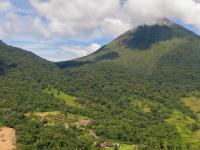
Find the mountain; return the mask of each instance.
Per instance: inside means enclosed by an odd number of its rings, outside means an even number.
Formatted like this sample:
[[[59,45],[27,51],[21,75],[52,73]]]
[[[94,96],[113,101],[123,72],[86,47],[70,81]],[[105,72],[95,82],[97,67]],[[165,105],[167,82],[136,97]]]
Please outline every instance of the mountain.
[[[104,118],[104,123],[98,122],[96,126],[98,135],[120,141],[144,145],[149,145],[146,147],[153,147],[153,149],[199,149],[199,139],[196,135],[199,131],[199,113],[194,113],[192,105],[187,105],[192,103],[192,96],[197,100],[193,103],[199,104],[198,96],[198,92],[200,88],[200,72],[199,68],[200,64],[200,37],[194,33],[183,27],[167,20],[165,20],[153,25],[143,25],[133,30],[128,31],[110,43],[104,46],[94,53],[88,56],[70,61],[56,63],[63,70],[63,74],[68,78],[67,82],[69,86],[66,86],[67,90],[78,97],[83,97],[87,103],[96,103],[107,107],[109,113],[112,119],[108,118]],[[151,107],[152,111],[143,114],[136,109],[135,106],[140,108],[147,109],[146,107]],[[184,118],[188,118],[187,122],[191,122],[184,127]],[[187,102],[182,100],[186,97],[190,97]],[[127,129],[125,134],[124,128]]]
[[[0,45],[6,45],[4,42],[0,40]]]
[[[91,87],[98,83],[98,90],[107,95],[107,90],[112,90],[113,94],[116,89],[128,91],[130,85],[131,91],[144,94],[146,88],[149,90],[160,90],[160,87],[165,86],[164,90],[168,90],[168,88],[174,91],[179,90],[183,91],[189,88],[193,88],[198,87],[197,82],[199,79],[198,65],[200,60],[200,45],[199,43],[200,37],[179,25],[172,23],[165,24],[158,24],[150,26],[145,25],[141,26],[134,30],[129,31],[119,37],[109,44],[104,46],[92,55],[71,61],[57,63],[58,67],[64,70],[66,75],[73,78],[72,82],[75,81],[83,90],[92,89]],[[122,85],[117,83],[121,81],[126,82]],[[113,90],[109,87],[114,83]],[[88,89],[84,87],[88,85]],[[140,90],[139,88],[145,88]]]
[[[39,150],[93,150],[104,149],[104,146],[112,147],[109,149],[130,150],[134,149],[141,150],[172,150],[176,149],[181,150],[200,150],[200,100],[200,73],[199,69],[200,63],[200,37],[187,29],[168,20],[161,20],[157,24],[151,25],[142,25],[135,29],[126,32],[110,43],[104,46],[91,55],[70,61],[54,63],[43,59],[30,52],[26,51],[22,49],[10,46],[1,41],[0,42],[0,127],[6,126],[16,130],[17,141],[17,149],[22,150],[28,149]]]

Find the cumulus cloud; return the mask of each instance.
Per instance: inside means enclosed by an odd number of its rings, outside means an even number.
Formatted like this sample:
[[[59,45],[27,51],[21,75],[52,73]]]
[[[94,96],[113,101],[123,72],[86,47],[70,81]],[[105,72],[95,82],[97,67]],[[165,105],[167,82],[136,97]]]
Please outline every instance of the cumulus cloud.
[[[130,19],[133,25],[134,25],[135,22],[135,26],[146,23],[154,23],[157,19],[164,18],[177,18],[187,24],[191,24],[195,26],[200,30],[200,5],[199,0],[172,0],[147,0],[149,1],[143,0],[127,0],[124,7],[125,13]]]
[[[0,0],[0,11],[5,11],[9,10],[12,6],[10,2],[5,0]]]
[[[49,22],[48,26],[49,26],[50,31],[54,34],[64,35],[65,34],[69,36],[76,36],[82,34],[93,34],[97,30],[101,30],[102,25],[103,23],[108,21],[106,19],[110,17],[114,17],[117,16],[116,11],[117,13],[121,6],[118,0],[108,0],[104,1],[100,0],[86,0],[88,1],[80,0],[66,0],[68,1],[60,0],[53,0],[42,2],[39,0],[31,0],[31,2],[33,6],[38,12],[40,16],[42,16],[46,17]]]
[[[88,46],[82,45],[75,45],[65,46],[62,48],[65,52],[69,52],[74,53],[76,57],[79,56],[77,57],[82,57],[92,53],[99,49],[99,48],[102,46],[97,43],[93,43]]]
[[[51,38],[51,32],[49,32],[49,31],[45,25],[39,17],[36,17],[34,20],[32,25],[34,29],[38,29],[35,31],[40,31],[38,32],[42,34],[40,35],[44,35],[42,36],[47,39],[50,38]]]
[[[124,32],[132,27],[135,27],[144,23],[149,24],[154,23],[157,19],[166,18],[170,18],[175,17],[180,19],[184,22],[188,24],[192,24],[200,29],[200,7],[199,0],[148,0],[108,0],[104,1],[100,0],[87,0],[87,2],[83,0],[66,0],[68,1],[60,0],[51,0],[47,1],[35,0],[31,0],[32,5],[36,9],[40,16],[46,17],[49,22],[48,26],[50,31],[54,34],[72,36],[78,36],[83,34],[90,35],[99,30],[104,34],[108,34],[116,36]]]
[[[56,38],[59,38],[66,41],[70,39],[86,40],[94,42],[98,39],[102,39],[105,37],[110,36],[114,38],[130,29],[143,24],[154,24],[158,19],[167,18],[175,18],[180,20],[186,24],[194,25],[200,32],[200,0],[27,0],[25,6],[29,6],[29,8],[25,7],[16,7],[19,5],[19,1],[4,0],[0,0],[0,38],[2,39],[14,37],[19,39],[20,37],[24,39],[28,37],[34,38],[40,41],[45,40],[49,40],[49,42]],[[69,46],[60,47],[61,53],[66,52],[75,54],[78,56],[83,56],[92,53],[94,48],[90,45],[85,47],[78,44],[79,46],[67,45]],[[20,1],[20,6],[22,6],[24,2]],[[13,3],[18,3],[17,5],[13,5]]]
[[[0,11],[4,12],[5,17],[7,20],[3,20],[0,26],[0,30],[8,32],[5,34],[13,33],[13,29],[10,27],[16,25],[16,21],[19,25],[17,30],[20,34],[28,28],[29,32],[35,36],[38,36],[42,38],[53,38],[57,36],[64,38],[83,38],[87,37],[96,38],[101,38],[107,35],[115,37],[130,29],[142,24],[152,24],[157,20],[163,18],[177,18],[181,20],[187,24],[192,24],[200,30],[200,5],[199,0],[138,0],[67,0],[28,0],[30,3],[35,14],[36,15],[24,16],[19,16],[16,12],[16,8],[11,4],[9,0],[0,0]],[[8,14],[14,16],[11,20],[8,16]],[[27,11],[23,8],[20,13]],[[25,29],[23,24],[27,27]]]

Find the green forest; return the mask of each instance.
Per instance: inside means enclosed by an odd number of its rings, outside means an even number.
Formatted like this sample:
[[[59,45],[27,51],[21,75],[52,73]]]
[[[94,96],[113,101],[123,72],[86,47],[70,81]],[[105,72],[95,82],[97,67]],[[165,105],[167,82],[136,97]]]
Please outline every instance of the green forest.
[[[200,37],[188,30],[178,25],[174,24],[172,25],[164,25],[142,26],[133,31],[127,32],[89,56],[77,59],[72,61],[53,63],[43,59],[30,52],[1,43],[0,46],[0,127],[7,126],[16,130],[17,142],[17,150],[98,150],[102,149],[117,150],[200,150],[200,144]]]

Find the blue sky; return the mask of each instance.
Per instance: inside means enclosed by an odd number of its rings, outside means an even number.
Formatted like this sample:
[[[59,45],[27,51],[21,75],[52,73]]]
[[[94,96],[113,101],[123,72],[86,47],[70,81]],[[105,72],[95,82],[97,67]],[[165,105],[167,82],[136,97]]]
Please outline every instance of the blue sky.
[[[40,0],[0,0],[0,39],[9,44],[15,46],[31,51],[46,59],[53,61],[61,61],[68,60],[87,55],[93,52],[123,33],[130,29],[143,24],[153,24],[159,19],[164,18],[168,18],[179,24],[183,25],[189,29],[199,34],[200,24],[200,7],[199,0],[174,0],[172,4],[170,0],[149,0],[148,2],[145,0],[108,0],[104,1],[100,0]],[[194,11],[185,11],[191,9]]]

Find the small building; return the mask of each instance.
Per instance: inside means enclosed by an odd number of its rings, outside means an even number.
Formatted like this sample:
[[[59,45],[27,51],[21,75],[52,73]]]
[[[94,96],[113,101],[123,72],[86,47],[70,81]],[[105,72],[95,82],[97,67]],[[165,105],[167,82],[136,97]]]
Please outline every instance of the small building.
[[[84,126],[88,126],[86,125],[90,124],[91,121],[89,120],[80,120],[79,123],[79,125]]]
[[[101,148],[102,148],[111,147],[109,148],[116,146],[111,142],[103,142],[105,143],[100,143],[97,145]]]
[[[92,122],[89,120],[80,120],[77,122],[71,123],[71,125],[78,127],[85,126],[85,127]]]

